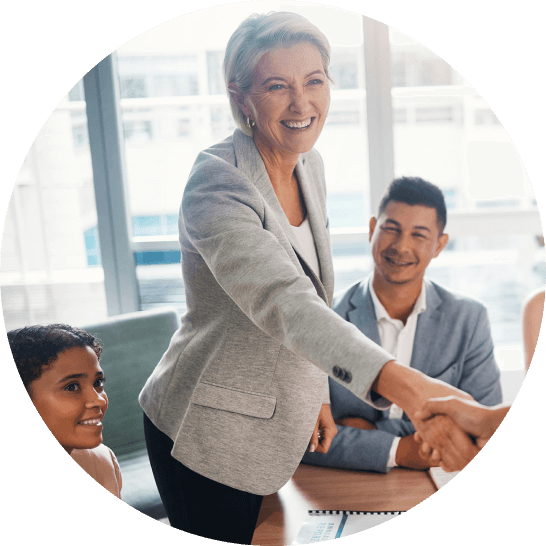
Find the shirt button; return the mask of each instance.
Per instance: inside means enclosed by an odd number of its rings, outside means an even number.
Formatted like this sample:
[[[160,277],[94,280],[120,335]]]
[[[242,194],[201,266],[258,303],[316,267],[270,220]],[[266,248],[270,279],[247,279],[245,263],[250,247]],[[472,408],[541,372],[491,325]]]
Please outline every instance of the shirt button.
[[[336,364],[333,369],[333,373],[335,377],[340,377],[341,369]]]
[[[352,375],[350,371],[346,371],[343,379],[345,382],[350,383],[352,379]]]

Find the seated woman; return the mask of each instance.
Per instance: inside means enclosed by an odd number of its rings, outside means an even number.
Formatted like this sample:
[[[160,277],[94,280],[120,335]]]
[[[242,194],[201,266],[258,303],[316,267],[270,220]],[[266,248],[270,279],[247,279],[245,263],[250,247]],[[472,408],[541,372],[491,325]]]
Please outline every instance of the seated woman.
[[[30,326],[8,332],[9,344],[20,376],[28,393],[38,412],[56,439],[81,467],[108,491],[121,498],[122,478],[117,460],[113,452],[102,444],[102,420],[108,406],[108,399],[104,390],[104,375],[99,363],[102,347],[98,339],[87,332],[64,324],[53,324],[46,326]]]
[[[523,306],[522,317],[525,366],[528,371],[537,344],[544,310],[545,294],[545,289],[543,288],[529,296]]]

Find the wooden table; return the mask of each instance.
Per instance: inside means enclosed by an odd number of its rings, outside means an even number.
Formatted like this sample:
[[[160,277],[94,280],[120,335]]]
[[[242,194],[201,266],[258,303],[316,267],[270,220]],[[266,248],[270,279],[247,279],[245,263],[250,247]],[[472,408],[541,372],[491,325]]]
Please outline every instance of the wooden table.
[[[311,509],[334,510],[384,511],[399,511],[408,510],[427,498],[437,490],[427,472],[400,468],[395,468],[386,474],[325,468],[301,464],[289,482],[276,493],[265,497],[262,504],[252,544],[267,546],[278,546],[291,544],[307,517],[307,511]]]

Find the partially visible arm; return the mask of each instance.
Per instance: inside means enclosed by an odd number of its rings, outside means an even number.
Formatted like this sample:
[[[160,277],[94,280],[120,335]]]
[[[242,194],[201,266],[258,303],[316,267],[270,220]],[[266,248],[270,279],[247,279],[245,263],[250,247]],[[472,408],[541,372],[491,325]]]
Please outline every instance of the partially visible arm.
[[[470,395],[452,386],[427,376],[421,372],[401,365],[394,361],[389,361],[383,368],[371,388],[403,409],[421,434],[421,439],[428,443],[431,448],[426,454],[423,450],[422,456],[435,465],[439,462],[437,455],[440,452],[441,466],[447,471],[454,470],[464,467],[473,456],[476,449],[469,437],[460,427],[447,417],[434,419],[427,423],[416,418],[416,414],[422,409],[429,398],[453,396],[465,399],[473,399]],[[435,392],[444,394],[430,394]],[[433,448],[437,453],[431,452]]]
[[[332,416],[329,403],[327,404],[322,404],[319,414],[309,445],[309,451],[312,452],[316,451],[320,453],[327,453],[333,439],[337,433],[337,429]]]
[[[431,465],[427,459],[423,459],[419,452],[421,445],[414,437],[415,429],[411,423],[402,419],[384,419],[376,423],[375,425],[360,417],[345,417],[334,421],[339,425],[352,427],[370,431],[379,429],[385,432],[389,432],[393,435],[391,447],[386,461],[380,461],[382,466],[388,471],[395,466],[400,466],[413,469],[428,469]],[[370,434],[368,437],[368,446],[364,449],[374,452],[373,443],[378,439],[382,439],[376,434]]]
[[[366,430],[349,426],[337,425],[337,434],[333,440],[327,453],[312,453],[308,451],[303,455],[302,463],[335,468],[348,469],[386,473],[388,470],[386,466],[390,448],[395,437],[391,434],[377,430]]]
[[[528,370],[535,350],[538,339],[544,310],[545,296],[544,289],[533,296],[524,304],[522,316],[522,321],[524,348],[525,368]]]
[[[415,439],[415,435],[408,435],[400,439],[396,453],[395,461],[398,466],[412,469],[425,470],[436,465],[430,459],[428,455],[421,453],[421,443]]]
[[[472,399],[471,395],[441,381],[434,379],[415,369],[404,366],[393,360],[385,364],[376,378],[372,386],[372,390],[402,408],[414,424],[418,428],[415,418],[415,413],[423,408],[426,402],[431,398],[454,396],[466,399]]]

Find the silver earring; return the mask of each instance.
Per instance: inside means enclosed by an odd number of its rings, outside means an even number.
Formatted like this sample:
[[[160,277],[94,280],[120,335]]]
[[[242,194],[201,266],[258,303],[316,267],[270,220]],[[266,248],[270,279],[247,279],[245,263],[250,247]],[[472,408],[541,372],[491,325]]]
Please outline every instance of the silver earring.
[[[255,125],[254,119],[253,121],[250,117],[251,116],[247,116],[246,120],[246,124],[249,130],[253,130],[252,129]]]

